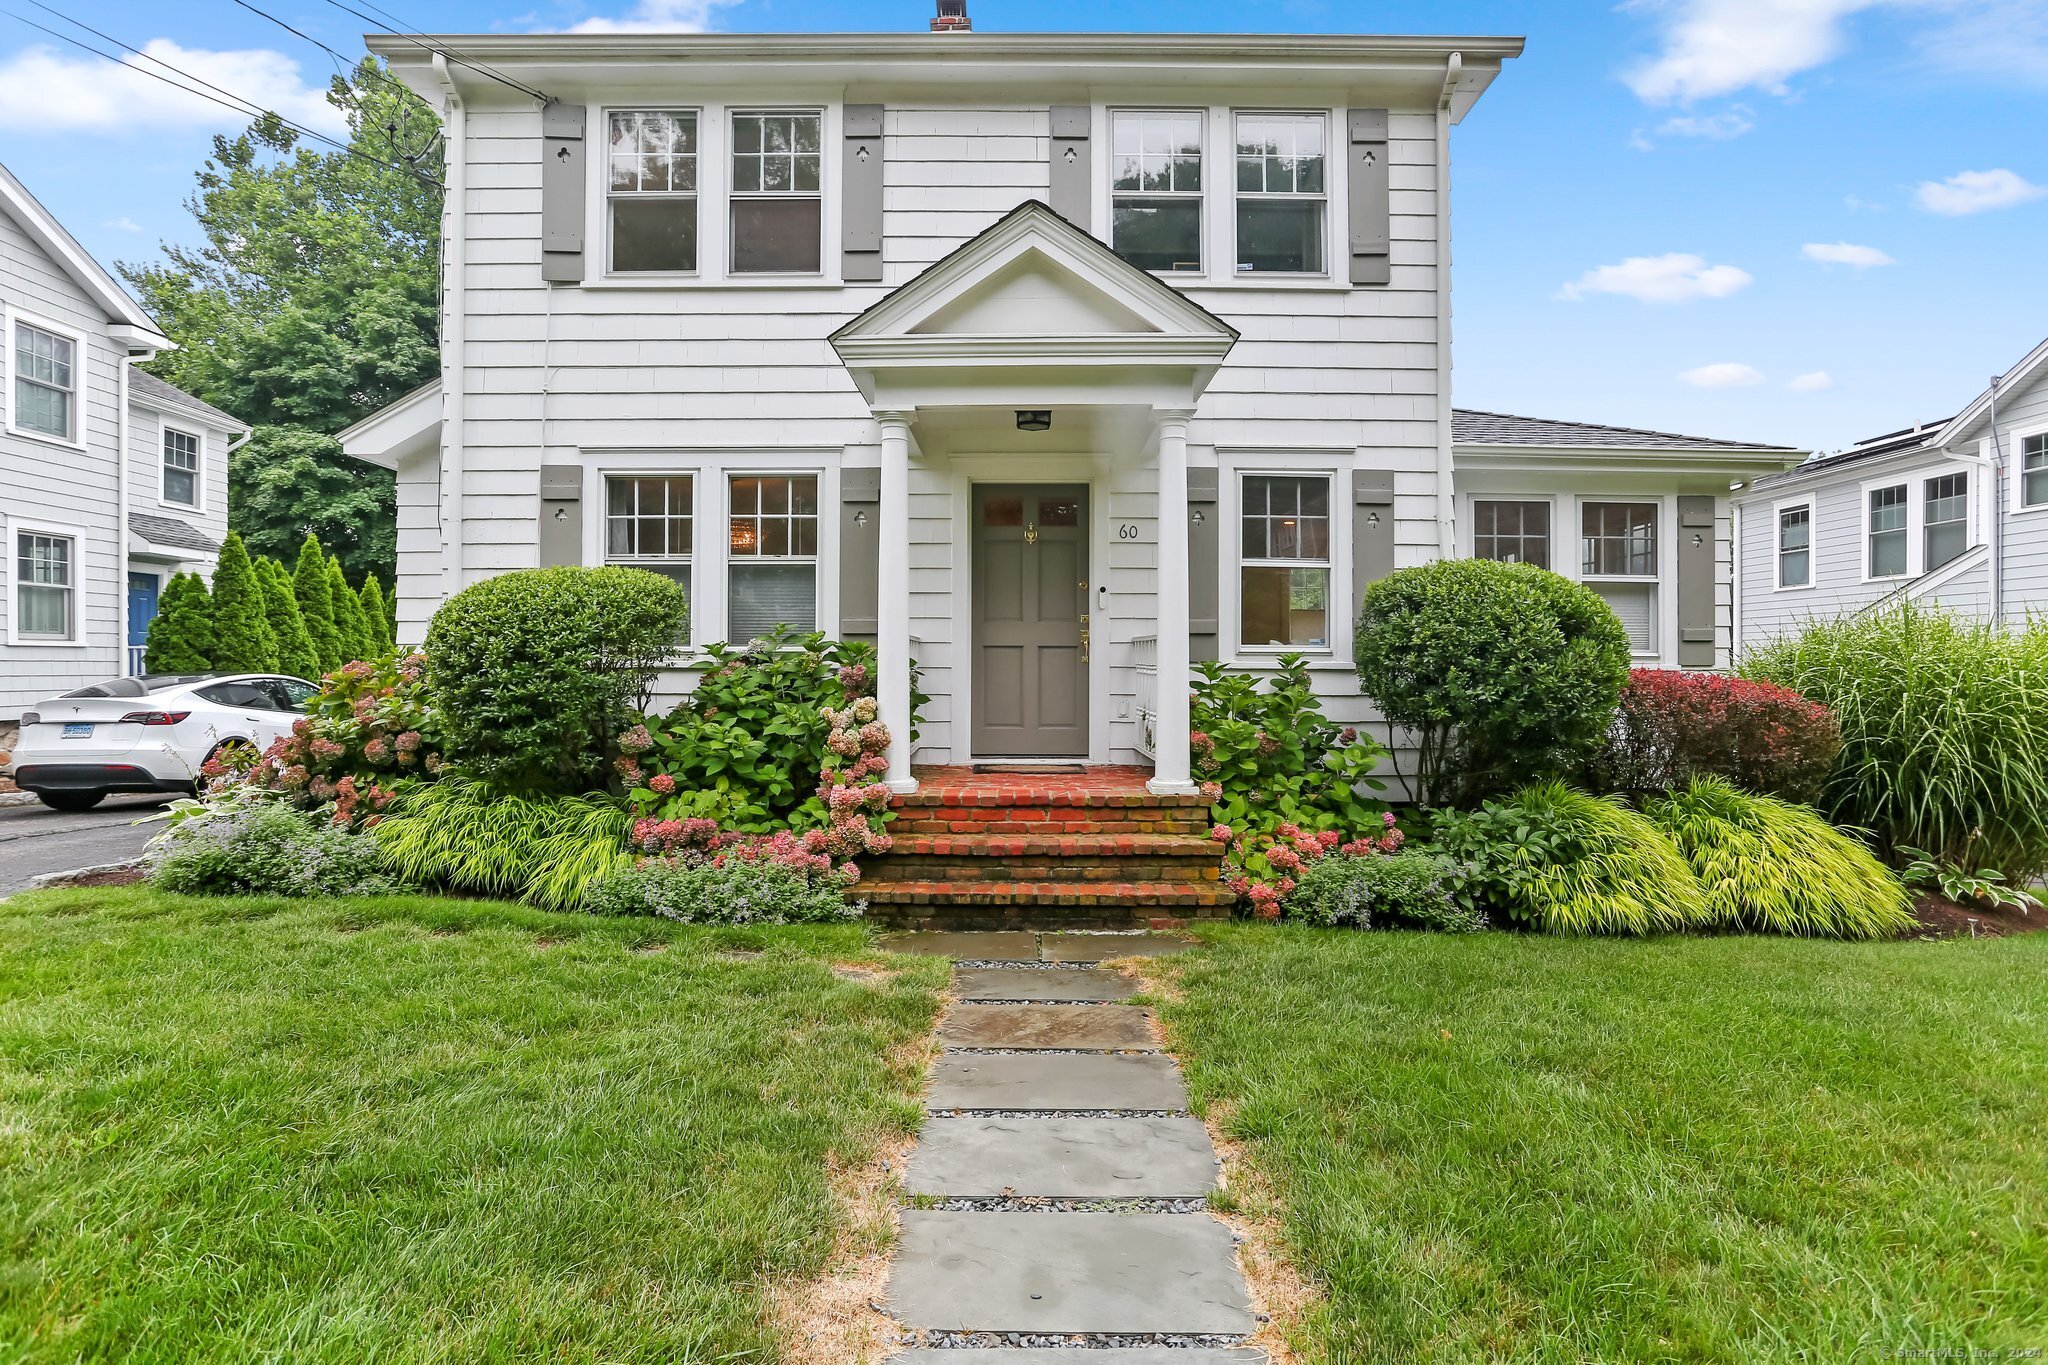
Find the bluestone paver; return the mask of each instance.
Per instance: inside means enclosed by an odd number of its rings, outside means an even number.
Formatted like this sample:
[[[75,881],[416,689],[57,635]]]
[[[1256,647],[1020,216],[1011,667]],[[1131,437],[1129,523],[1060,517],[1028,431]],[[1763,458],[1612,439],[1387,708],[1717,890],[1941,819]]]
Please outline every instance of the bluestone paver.
[[[1035,933],[1003,931],[988,932],[965,931],[961,932],[909,932],[884,935],[876,943],[883,951],[948,957],[956,960],[1035,961],[1039,959],[1038,937]]]
[[[1046,1002],[1116,1002],[1138,994],[1138,984],[1119,973],[1089,967],[1040,969],[993,967],[989,968],[958,968],[953,982],[958,998],[964,1001],[991,1000]]]
[[[1200,1198],[1217,1186],[1217,1159],[1203,1123],[1189,1117],[934,1117],[926,1122],[904,1180],[909,1194],[959,1198],[1009,1195],[1054,1198]]]
[[[1223,1224],[1205,1215],[1085,1213],[970,1213],[905,1210],[901,1242],[888,1287],[891,1312],[907,1327],[937,1330],[1069,1333],[1186,1333],[1249,1334],[1256,1325],[1235,1259],[1233,1234]]]
[[[962,1004],[949,1011],[939,1030],[939,1040],[945,1047],[1106,1050],[1158,1050],[1151,1031],[1151,1011],[1122,1004]]]
[[[889,1365],[1269,1365],[1265,1351],[1254,1348],[1185,1349],[1161,1346],[1099,1349],[1033,1348],[927,1348],[910,1350],[890,1358]]]
[[[927,1108],[934,1111],[959,1109],[1040,1110],[1124,1109],[1180,1112],[1187,1108],[1186,1092],[1173,1062],[1162,1054],[947,1054],[936,1062]]]
[[[1043,961],[1084,963],[1136,956],[1154,956],[1187,951],[1198,946],[1190,940],[1171,935],[1146,933],[1132,934],[1047,933],[1042,936],[1041,948]]]

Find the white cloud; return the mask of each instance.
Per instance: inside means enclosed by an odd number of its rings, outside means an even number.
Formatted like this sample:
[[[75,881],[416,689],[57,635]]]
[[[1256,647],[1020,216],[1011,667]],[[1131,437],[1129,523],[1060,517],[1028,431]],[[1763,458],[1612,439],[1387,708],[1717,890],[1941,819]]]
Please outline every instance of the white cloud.
[[[1827,371],[1815,371],[1796,376],[1786,382],[1785,389],[1798,393],[1808,393],[1824,391],[1833,387],[1835,382]]]
[[[1723,95],[1751,86],[1783,94],[1787,78],[1831,60],[1843,45],[1843,20],[1881,0],[1681,0],[1671,7],[1661,52],[1623,76],[1636,95],[1650,103],[1684,102]]]
[[[1756,126],[1752,111],[1746,106],[1738,105],[1711,115],[1679,115],[1666,120],[1658,129],[1660,134],[1722,141],[1737,138],[1753,130]]]
[[[2048,7],[2035,0],[1976,0],[1959,8],[1949,25],[1920,36],[1918,44],[1929,61],[1938,67],[1974,75],[1988,74],[2048,85]]]
[[[250,117],[143,73],[152,72],[176,82],[178,75],[132,54],[119,63],[98,57],[73,57],[46,46],[29,47],[0,62],[0,127],[47,133],[147,134],[168,127],[227,129],[247,124]],[[166,38],[146,41],[142,50],[150,57],[294,121],[323,132],[346,133],[343,114],[326,101],[324,84],[307,84],[295,59],[269,49],[222,51],[186,48]]]
[[[1869,246],[1840,242],[1832,244],[1809,243],[1802,245],[1801,254],[1804,259],[1827,264],[1844,265],[1860,269],[1897,264],[1896,260],[1880,249]]]
[[[1725,264],[1709,266],[1701,256],[1684,253],[1669,253],[1659,257],[1629,257],[1617,264],[1596,267],[1561,288],[1554,297],[1574,301],[1596,293],[1620,294],[1648,303],[1674,303],[1729,296],[1749,284],[1753,278],[1741,268]]]
[[[630,12],[620,19],[600,18],[586,19],[568,31],[581,33],[677,32],[686,33],[703,32],[710,28],[713,16],[718,9],[737,0],[638,0]]]
[[[1856,195],[1852,194],[1844,197],[1844,206],[1852,212],[1884,212],[1886,207],[1883,203],[1864,199]]]
[[[143,226],[126,216],[121,216],[104,223],[105,227],[126,232],[139,233],[146,231]]]
[[[1734,362],[1722,362],[1702,366],[1683,372],[1679,377],[1682,381],[1695,387],[1716,389],[1754,386],[1764,382],[1764,375],[1752,366]]]
[[[2011,170],[2000,168],[1984,171],[1963,171],[1940,182],[1924,181],[1917,188],[1914,202],[1921,210],[1948,216],[1961,216],[2025,203],[2048,196],[2048,187],[2032,184]]]

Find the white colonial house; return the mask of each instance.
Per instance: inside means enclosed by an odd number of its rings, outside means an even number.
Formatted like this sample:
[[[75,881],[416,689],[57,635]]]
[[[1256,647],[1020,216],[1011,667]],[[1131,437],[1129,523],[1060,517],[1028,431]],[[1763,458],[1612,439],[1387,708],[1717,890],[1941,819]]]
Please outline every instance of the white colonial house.
[[[1903,597],[1958,610],[1979,618],[2017,622],[2048,609],[2048,341],[2044,341],[1952,417],[1881,435],[1751,484],[1736,499],[1740,530],[1739,620],[1742,645],[1758,645],[1816,619],[1830,618]]]
[[[177,571],[210,573],[227,521],[227,456],[249,434],[243,423],[133,366],[171,346],[150,317],[5,168],[0,166],[0,327],[4,327],[4,358],[0,358],[0,594],[0,725],[17,719],[23,707],[84,683],[140,670],[140,646],[163,584]]]
[[[886,713],[905,713],[913,658],[930,701],[915,755],[899,738],[889,778],[909,791],[919,764],[1022,759],[1154,764],[1155,791],[1189,791],[1185,686],[1192,659],[1260,669],[1285,650],[1306,653],[1333,716],[1370,721],[1351,660],[1352,621],[1364,586],[1394,569],[1457,553],[1531,559],[1593,583],[1625,615],[1645,663],[1724,667],[1732,647],[1730,484],[1796,461],[1800,452],[1451,409],[1450,133],[1522,44],[1515,38],[968,33],[926,34],[370,37],[369,47],[443,115],[447,134],[443,379],[343,434],[350,453],[398,471],[400,634],[419,641],[436,606],[467,582],[524,566],[610,562],[654,568],[689,585],[694,644],[749,639],[780,621],[878,642]]]

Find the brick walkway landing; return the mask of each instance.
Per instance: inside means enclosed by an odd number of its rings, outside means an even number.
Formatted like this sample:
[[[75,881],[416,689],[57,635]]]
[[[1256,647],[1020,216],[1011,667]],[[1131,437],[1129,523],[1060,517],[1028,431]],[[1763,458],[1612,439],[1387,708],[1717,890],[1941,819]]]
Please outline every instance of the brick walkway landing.
[[[1208,838],[1208,804],[1199,796],[1156,796],[1145,789],[1150,770],[1133,767],[1093,767],[1064,772],[977,772],[961,766],[919,769],[920,791],[894,799],[893,850],[863,863],[865,876],[853,894],[868,900],[870,916],[884,923],[931,929],[1143,928],[1176,920],[1226,917],[1234,899],[1221,884],[1221,849]]]

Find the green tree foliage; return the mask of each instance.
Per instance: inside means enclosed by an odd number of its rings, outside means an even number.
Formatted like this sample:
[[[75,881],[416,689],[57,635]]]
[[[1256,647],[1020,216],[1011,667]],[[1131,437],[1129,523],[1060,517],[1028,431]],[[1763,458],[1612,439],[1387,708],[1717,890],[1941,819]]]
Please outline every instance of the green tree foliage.
[[[337,632],[330,580],[327,568],[329,561],[317,538],[309,535],[300,547],[293,576],[293,591],[322,674],[344,663],[342,642]]]
[[[178,346],[151,362],[153,372],[259,428],[236,458],[230,486],[249,484],[248,496],[230,499],[230,519],[256,552],[284,556],[308,530],[366,556],[347,555],[350,572],[391,574],[391,475],[343,461],[332,445],[292,438],[330,435],[435,377],[438,372],[438,264],[441,158],[433,112],[367,59],[330,88],[329,99],[348,118],[351,153],[312,150],[271,115],[234,138],[217,138],[189,206],[205,239],[198,248],[165,244],[161,263],[121,265],[121,271]]]
[[[211,601],[206,585],[195,572],[176,574],[162,593],[156,617],[151,621],[146,634],[145,671],[156,674],[200,673],[210,671],[213,640]]]
[[[339,559],[330,557],[328,561],[328,572],[335,627],[345,663],[375,657],[374,638],[365,620],[357,592],[349,587]]]
[[[225,672],[268,672],[277,669],[277,641],[269,626],[261,585],[241,537],[231,531],[225,539],[215,571],[212,588],[213,645],[209,653],[213,669]]]
[[[358,596],[366,625],[372,637],[372,651],[378,658],[395,650],[395,631],[381,586],[375,576],[365,576]]]
[[[276,559],[264,557],[255,561],[264,594],[267,619],[278,645],[278,671],[309,680],[317,680],[322,674],[317,654],[294,594],[291,573]]]

